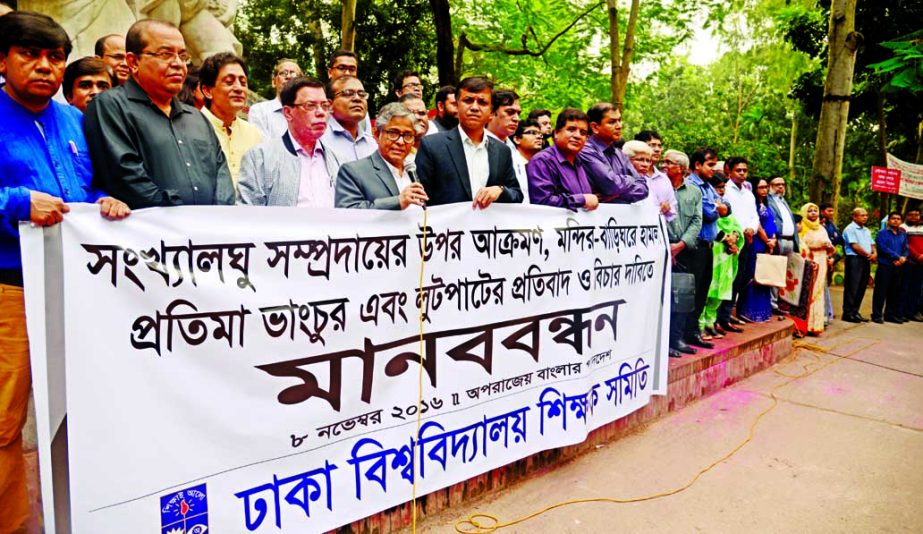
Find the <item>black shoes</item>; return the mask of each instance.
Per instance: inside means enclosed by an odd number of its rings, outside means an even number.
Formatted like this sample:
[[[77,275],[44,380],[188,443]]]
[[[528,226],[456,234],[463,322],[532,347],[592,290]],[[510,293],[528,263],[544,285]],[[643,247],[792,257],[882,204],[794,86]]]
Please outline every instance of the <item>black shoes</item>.
[[[851,315],[847,316],[843,316],[841,320],[852,323],[861,323],[862,321],[860,318],[854,315]]]
[[[696,354],[697,350],[691,347],[682,340],[678,340],[670,347],[671,351],[675,351],[679,353],[692,354]]]
[[[670,350],[669,348],[669,357],[672,358],[681,358],[683,354],[675,349],[671,348]]]
[[[906,322],[903,318],[897,317],[885,317],[885,321],[888,322],[898,324],[902,324]]]
[[[877,317],[873,316],[871,320],[875,323],[878,324],[884,324],[884,320],[880,317]]]
[[[714,344],[711,343],[704,340],[699,333],[690,336],[686,336],[684,340],[687,344],[703,348],[710,349],[714,348]]]
[[[740,333],[744,331],[743,329],[733,325],[729,323],[719,323],[718,326],[727,332]]]

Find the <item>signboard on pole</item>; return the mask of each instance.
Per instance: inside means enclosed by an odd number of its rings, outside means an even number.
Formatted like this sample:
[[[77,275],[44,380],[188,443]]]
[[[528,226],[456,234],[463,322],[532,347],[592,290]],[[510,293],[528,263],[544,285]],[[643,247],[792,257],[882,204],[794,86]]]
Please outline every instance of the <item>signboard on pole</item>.
[[[882,193],[895,194],[899,194],[901,179],[901,170],[874,166],[873,165],[871,173],[871,189]]]

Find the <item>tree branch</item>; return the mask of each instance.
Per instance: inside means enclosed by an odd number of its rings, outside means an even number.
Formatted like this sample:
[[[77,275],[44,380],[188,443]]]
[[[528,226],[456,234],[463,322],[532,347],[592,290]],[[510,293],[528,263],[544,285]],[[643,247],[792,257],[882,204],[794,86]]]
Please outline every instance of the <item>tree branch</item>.
[[[522,36],[523,48],[510,48],[503,45],[491,44],[479,44],[471,42],[467,37],[467,35],[464,31],[459,37],[459,47],[473,51],[500,52],[508,55],[540,57],[552,46],[557,39],[561,37],[574,27],[580,20],[602,5],[602,0],[581,13],[566,27],[552,37],[548,43],[547,43],[538,50],[530,50],[528,47],[528,33]]]

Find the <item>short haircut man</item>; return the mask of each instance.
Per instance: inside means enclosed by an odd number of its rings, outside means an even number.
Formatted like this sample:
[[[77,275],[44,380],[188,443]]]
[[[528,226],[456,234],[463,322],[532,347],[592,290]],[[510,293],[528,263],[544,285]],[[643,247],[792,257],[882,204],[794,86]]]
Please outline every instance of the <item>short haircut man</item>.
[[[329,82],[326,87],[327,98],[331,101],[331,112],[328,118],[328,128],[324,135],[324,143],[326,148],[333,151],[341,164],[367,157],[377,150],[377,143],[366,119],[368,115],[368,95],[361,81],[353,76],[346,75],[337,78]]]
[[[429,205],[436,205],[470,201],[477,208],[486,208],[494,202],[519,203],[523,197],[513,169],[511,153],[502,143],[485,135],[485,126],[490,117],[491,101],[493,85],[489,79],[482,77],[469,77],[462,80],[456,89],[456,100],[458,107],[459,128],[424,137],[415,159],[420,180],[430,199]]]
[[[125,36],[118,34],[109,34],[98,39],[95,44],[94,48],[94,52],[96,56],[104,61],[111,69],[117,80],[118,85],[124,84],[130,76],[130,70],[126,61],[126,55]]]
[[[438,133],[434,126],[431,126],[428,116],[428,111],[425,103],[422,98],[418,97],[414,94],[407,93],[398,99],[398,103],[403,105],[415,115],[415,126],[418,130],[417,140],[414,146],[418,147],[423,136],[432,133]]]
[[[779,251],[784,255],[794,252],[799,252],[800,243],[799,234],[796,229],[794,218],[795,213],[789,206],[785,198],[785,178],[778,176],[769,180],[770,189],[769,202],[779,234]],[[776,307],[777,291],[774,291],[773,306]]]
[[[334,52],[329,59],[327,67],[328,80],[332,81],[342,76],[357,76],[358,72],[358,57],[354,52],[347,50],[341,49]]]
[[[554,145],[542,151],[530,160],[526,167],[528,176],[530,202],[534,204],[553,206],[576,210],[582,208],[588,210],[597,209],[600,200],[592,191],[583,168],[576,164],[577,155],[586,143],[589,128],[586,114],[580,110],[568,107],[558,114],[554,135]]]
[[[65,98],[69,104],[84,112],[90,101],[98,94],[113,87],[117,82],[108,65],[99,58],[90,56],[79,59],[69,64],[65,70],[63,81],[63,90]]]
[[[638,175],[624,154],[614,143],[621,140],[622,121],[620,110],[611,103],[601,102],[591,106],[587,113],[590,129],[592,133],[585,146],[578,156],[578,164],[583,166],[593,191],[605,203],[632,203],[648,197],[648,184],[646,179]]]
[[[379,150],[370,156],[342,166],[336,179],[336,208],[403,210],[413,205],[422,206],[428,198],[422,185],[416,180],[412,164],[406,162],[417,136],[416,114],[401,103],[389,103],[382,107],[376,119],[376,134],[379,144]],[[401,98],[416,97],[408,94]]]
[[[340,166],[333,151],[329,150],[324,143],[323,136],[327,129],[330,106],[323,82],[311,77],[299,77],[287,82],[280,93],[280,98],[289,127],[285,133],[277,138],[272,138],[250,149],[243,157],[238,186],[241,204],[260,206],[334,207],[334,180]]]
[[[528,119],[520,122],[515,133],[510,138],[516,150],[512,151],[514,169],[524,197],[523,203],[530,203],[528,191],[528,178],[526,166],[533,157],[544,148],[544,140],[539,123],[533,119]]]
[[[440,132],[452,129],[458,127],[457,112],[457,107],[455,97],[456,87],[451,85],[447,85],[440,88],[437,92],[435,98],[436,115],[432,122]]]
[[[235,187],[238,180],[241,159],[246,151],[263,140],[263,136],[259,129],[237,116],[247,104],[248,70],[246,61],[232,52],[220,52],[209,57],[204,61],[200,70],[200,83],[208,104],[201,111],[212,126],[224,152]]]
[[[260,131],[265,138],[272,138],[279,137],[287,131],[288,124],[283,113],[282,106],[279,95],[284,85],[290,80],[302,76],[302,69],[294,59],[282,58],[275,64],[271,83],[276,93],[275,98],[267,101],[257,103],[250,107],[248,121]]]
[[[31,384],[28,332],[26,328],[22,262],[18,227],[21,222],[50,226],[62,221],[72,202],[97,202],[100,206],[100,213],[110,219],[128,216],[128,207],[91,186],[92,169],[89,164],[79,110],[51,99],[60,88],[71,43],[64,29],[47,15],[21,10],[0,16],[0,73],[6,81],[0,92],[0,206],[0,361],[0,532],[26,532],[24,525],[30,513],[25,462],[22,450],[22,430],[26,420]],[[34,83],[40,78],[46,83]]]
[[[394,77],[393,88],[395,96],[399,98],[405,95],[410,94],[414,95],[422,99],[423,95],[423,85],[417,72],[410,70],[403,70]]]
[[[544,109],[534,109],[528,114],[527,119],[534,120],[539,124],[543,138],[543,148],[548,146],[553,133],[552,114],[550,110]]]
[[[183,104],[177,97],[183,86],[189,57],[182,34],[173,24],[156,20],[142,20],[133,24],[126,35],[126,60],[132,69],[132,78],[124,85],[97,96],[87,109],[84,125],[94,169],[94,182],[101,188],[123,199],[133,208],[160,206],[234,204],[234,188],[225,155],[209,121],[193,107]]]
[[[515,150],[515,147],[509,139],[516,130],[519,124],[521,111],[519,95],[515,91],[509,90],[501,89],[493,91],[492,100],[492,111],[490,119],[487,126],[487,132],[506,144],[511,150]]]

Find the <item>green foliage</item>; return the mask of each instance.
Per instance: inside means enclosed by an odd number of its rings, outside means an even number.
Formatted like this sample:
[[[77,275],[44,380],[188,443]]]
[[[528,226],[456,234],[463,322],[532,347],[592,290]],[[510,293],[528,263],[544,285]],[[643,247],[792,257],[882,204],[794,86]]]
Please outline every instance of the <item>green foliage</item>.
[[[877,74],[882,75],[886,74],[890,75],[890,79],[882,89],[888,92],[895,92],[906,90],[915,94],[923,91],[923,29],[896,40],[883,42],[879,46],[892,50],[894,55],[886,60],[868,65]]]

